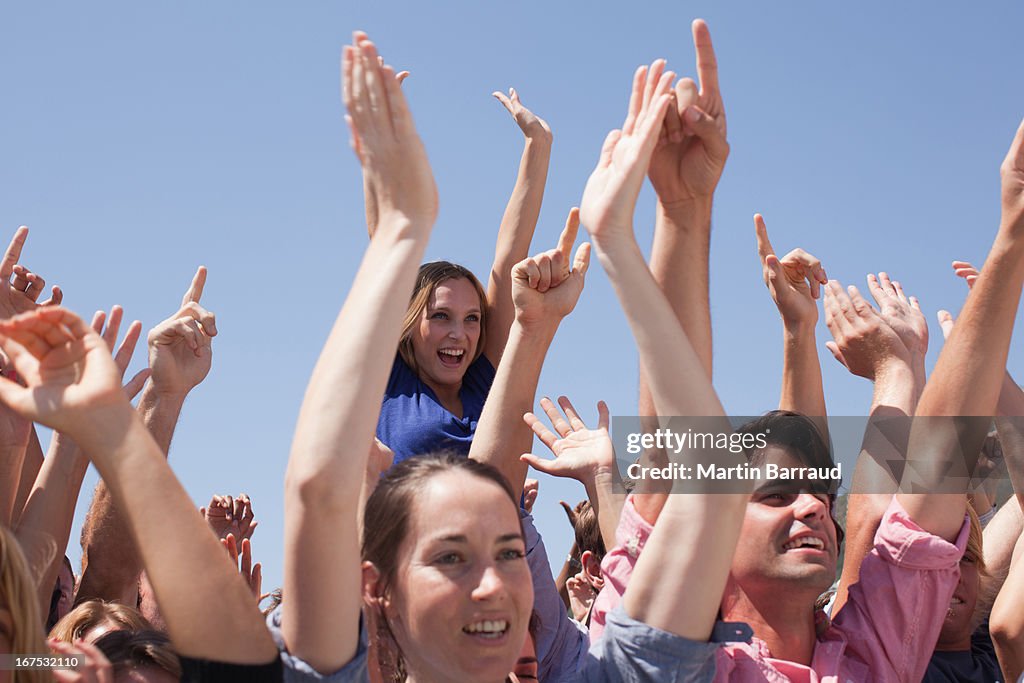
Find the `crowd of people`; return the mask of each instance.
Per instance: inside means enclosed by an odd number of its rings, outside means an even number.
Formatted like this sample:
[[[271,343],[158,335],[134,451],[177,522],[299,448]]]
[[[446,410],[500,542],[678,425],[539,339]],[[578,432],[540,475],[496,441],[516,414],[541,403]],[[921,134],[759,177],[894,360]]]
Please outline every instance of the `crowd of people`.
[[[780,314],[785,342],[779,406],[749,423],[733,425],[713,386],[708,271],[713,196],[729,155],[725,113],[708,26],[693,22],[697,78],[679,77],[660,59],[635,71],[624,123],[607,135],[580,201],[555,245],[532,246],[550,160],[552,130],[511,92],[496,94],[525,136],[518,176],[502,220],[487,283],[451,261],[421,263],[439,209],[436,183],[396,71],[361,31],[342,52],[343,94],[353,149],[362,167],[369,244],[310,379],[299,414],[285,475],[284,585],[267,593],[249,541],[257,525],[248,495],[217,495],[197,511],[166,459],[183,401],[210,371],[217,318],[201,304],[207,271],[200,266],[177,311],[147,334],[148,368],[124,378],[143,326],[132,322],[121,335],[123,312],[118,305],[87,322],[61,306],[62,293],[20,263],[28,229],[17,230],[0,264],[0,638],[5,654],[0,681],[495,681],[1024,681],[1024,422],[1024,395],[1005,367],[1024,277],[1024,124],[1018,129],[1001,168],[1001,219],[983,268],[953,263],[968,292],[960,317],[938,312],[945,343],[932,373],[925,373],[928,327],[920,305],[887,272],[867,275],[868,295],[828,278],[821,261],[798,247],[779,257],[760,214],[753,218],[765,285]],[[592,252],[604,268],[633,334],[640,360],[638,414],[654,430],[669,416],[688,417],[723,434],[755,435],[739,453],[712,446],[644,450],[638,463],[682,471],[700,463],[814,472],[834,466],[816,335],[821,300],[834,358],[875,387],[842,521],[834,488],[809,475],[745,481],[717,491],[696,492],[671,479],[631,481],[618,467],[607,405],[598,404],[598,422],[587,426],[568,397],[537,400],[538,379],[551,342],[583,292]],[[541,490],[528,468],[581,482],[588,498],[564,508],[576,538],[557,577],[530,512]],[[90,462],[101,475],[82,534],[82,566],[76,570],[65,556],[82,481]],[[654,243],[646,261],[633,232],[633,214],[646,176],[658,195]],[[54,429],[45,457],[34,424]],[[1007,497],[996,490],[1000,475],[1013,486]],[[551,456],[530,454],[536,436]],[[581,224],[592,240],[576,247]]]

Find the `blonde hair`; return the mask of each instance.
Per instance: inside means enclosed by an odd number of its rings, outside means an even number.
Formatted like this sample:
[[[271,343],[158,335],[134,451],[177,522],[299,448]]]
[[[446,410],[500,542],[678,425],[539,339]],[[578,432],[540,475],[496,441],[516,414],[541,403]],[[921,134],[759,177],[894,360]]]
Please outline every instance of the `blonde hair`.
[[[476,291],[481,302],[480,325],[480,335],[472,362],[478,359],[483,351],[486,339],[486,294],[481,284],[472,272],[462,266],[445,261],[435,261],[424,264],[420,267],[415,287],[404,318],[398,353],[407,365],[418,374],[413,348],[412,335],[438,285],[446,281],[456,279],[467,279]]]
[[[96,599],[81,603],[60,619],[50,632],[50,637],[69,643],[84,638],[89,631],[108,622],[114,624],[116,630],[137,631],[150,630],[154,628],[137,609],[117,603],[107,602]]]
[[[10,612],[12,620],[11,654],[42,654],[48,652],[43,639],[43,625],[36,583],[30,573],[27,561],[15,536],[9,529],[0,524],[0,604],[5,605]],[[50,672],[46,670],[15,670],[12,679],[13,683],[44,683],[52,680]]]

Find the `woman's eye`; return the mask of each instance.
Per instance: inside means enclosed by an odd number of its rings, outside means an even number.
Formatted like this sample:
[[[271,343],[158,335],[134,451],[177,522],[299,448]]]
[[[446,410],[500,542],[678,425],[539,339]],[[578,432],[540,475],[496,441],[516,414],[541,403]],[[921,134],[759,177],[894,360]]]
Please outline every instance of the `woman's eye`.
[[[479,322],[479,316],[475,314],[470,315],[466,317],[466,322]]]
[[[501,551],[500,555],[500,559],[505,560],[519,560],[525,558],[525,553],[521,550],[512,548]]]
[[[450,552],[439,556],[435,561],[436,563],[441,564],[456,564],[461,561],[461,557],[458,553]]]
[[[431,319],[447,319],[447,314],[442,312],[436,312],[431,315]]]

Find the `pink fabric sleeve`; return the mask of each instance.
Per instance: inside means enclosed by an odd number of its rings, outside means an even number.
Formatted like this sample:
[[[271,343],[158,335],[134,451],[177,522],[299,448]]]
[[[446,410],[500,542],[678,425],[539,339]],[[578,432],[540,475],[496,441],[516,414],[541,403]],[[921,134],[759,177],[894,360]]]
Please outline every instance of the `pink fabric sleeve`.
[[[604,586],[595,600],[592,610],[590,629],[590,638],[592,646],[604,632],[607,614],[620,604],[639,555],[651,533],[653,526],[645,521],[637,511],[631,495],[625,503],[616,532],[616,546],[605,556],[601,566]]]
[[[959,563],[967,543],[969,528],[967,516],[955,544],[924,531],[909,516],[898,500],[894,497],[875,536],[874,547],[862,562],[859,582],[849,587],[849,600],[836,616],[832,624],[846,635],[849,649],[883,680],[917,681],[922,679],[959,579]]]

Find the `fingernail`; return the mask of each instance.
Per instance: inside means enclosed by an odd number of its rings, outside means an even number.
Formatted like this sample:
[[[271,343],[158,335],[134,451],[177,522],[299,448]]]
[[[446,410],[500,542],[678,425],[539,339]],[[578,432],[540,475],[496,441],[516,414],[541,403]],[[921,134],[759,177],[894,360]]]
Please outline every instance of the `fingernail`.
[[[695,107],[690,107],[686,110],[685,115],[688,121],[692,123],[696,123],[700,118],[700,113]]]

